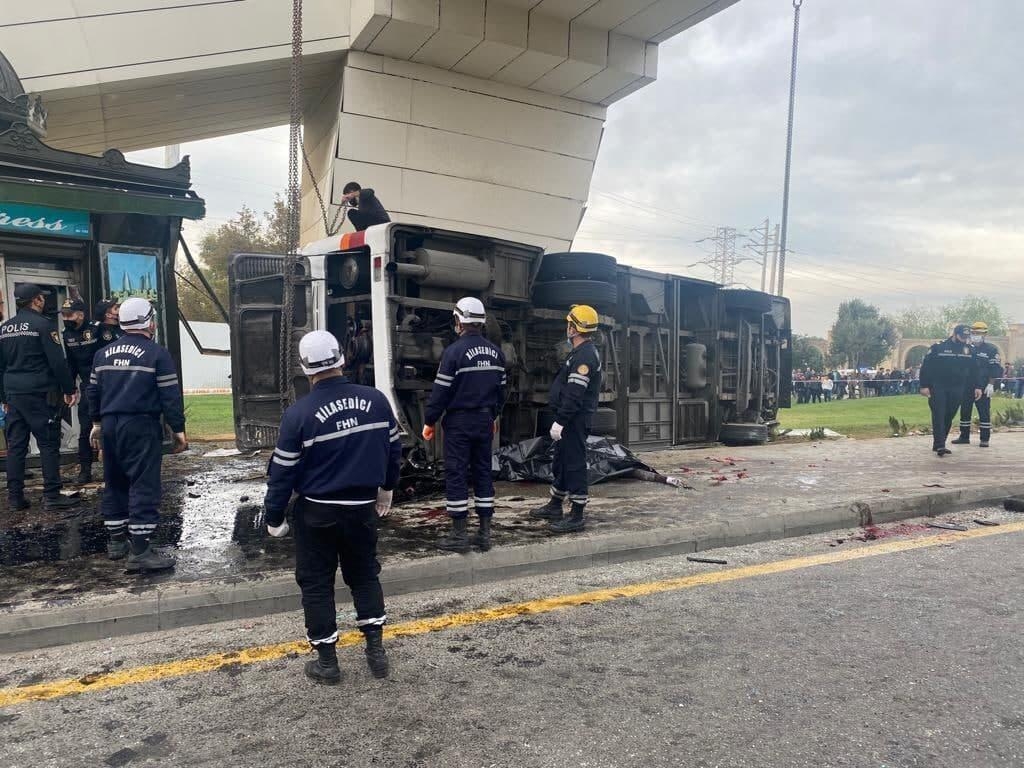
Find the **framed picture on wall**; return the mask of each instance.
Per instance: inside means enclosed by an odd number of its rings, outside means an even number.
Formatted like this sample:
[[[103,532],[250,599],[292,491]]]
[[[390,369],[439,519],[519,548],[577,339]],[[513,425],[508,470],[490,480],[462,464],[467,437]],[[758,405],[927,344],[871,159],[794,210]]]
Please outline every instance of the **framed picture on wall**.
[[[165,308],[163,300],[164,289],[161,277],[161,264],[162,250],[153,248],[143,248],[101,244],[100,251],[104,297],[114,298],[120,303],[130,297],[139,297],[148,299],[153,305],[157,315],[157,336],[160,337],[165,317]]]

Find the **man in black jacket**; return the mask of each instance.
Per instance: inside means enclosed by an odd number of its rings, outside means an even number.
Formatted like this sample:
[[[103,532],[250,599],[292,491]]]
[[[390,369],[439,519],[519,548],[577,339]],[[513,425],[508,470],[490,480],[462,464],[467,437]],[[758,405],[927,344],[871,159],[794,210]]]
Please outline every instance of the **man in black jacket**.
[[[348,216],[356,231],[362,231],[371,226],[390,222],[391,220],[380,201],[375,195],[374,190],[368,188],[364,189],[356,182],[352,181],[346,184],[343,190],[342,202],[350,206]]]
[[[994,392],[994,382],[1002,377],[1003,371],[998,348],[986,341],[989,326],[984,321],[978,321],[971,326],[971,336],[972,354],[975,368],[973,376],[964,394],[960,411],[960,436],[952,444],[969,444],[973,410],[977,405],[980,433],[980,447],[988,448],[991,432],[991,397]],[[983,394],[979,397],[975,397],[975,389],[980,389]]]
[[[952,336],[944,341],[933,345],[923,361],[920,376],[920,394],[928,398],[932,416],[933,450],[941,457],[952,453],[946,446],[946,440],[964,392],[972,380],[975,373],[974,359],[970,345],[970,327],[959,323],[954,329]],[[982,390],[976,387],[972,393],[975,400],[981,398]]]
[[[80,299],[67,298],[61,309],[64,325],[62,332],[68,365],[73,380],[79,381],[81,392],[88,385],[92,369],[93,357],[98,348],[99,338],[91,324],[87,323],[85,317],[85,303]],[[92,425],[87,397],[80,397],[78,404],[79,434],[78,446],[79,472],[75,482],[80,485],[92,482],[92,465],[94,456],[89,437]]]
[[[20,284],[15,291],[18,313],[0,327],[0,398],[6,415],[8,501],[12,509],[23,510],[31,506],[24,495],[25,466],[30,437],[36,437],[44,481],[44,510],[60,512],[75,508],[76,502],[60,494],[59,445],[62,403],[72,408],[78,401],[78,394],[64,357],[62,342],[54,322],[41,314],[48,292],[33,284]]]

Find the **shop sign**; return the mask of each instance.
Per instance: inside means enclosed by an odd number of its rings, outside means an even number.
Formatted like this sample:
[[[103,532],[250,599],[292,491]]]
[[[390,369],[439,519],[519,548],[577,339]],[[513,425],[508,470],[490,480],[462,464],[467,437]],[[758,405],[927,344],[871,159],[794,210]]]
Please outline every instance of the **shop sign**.
[[[79,238],[88,239],[90,235],[90,221],[88,212],[13,203],[0,202],[0,233],[15,233],[19,234]]]

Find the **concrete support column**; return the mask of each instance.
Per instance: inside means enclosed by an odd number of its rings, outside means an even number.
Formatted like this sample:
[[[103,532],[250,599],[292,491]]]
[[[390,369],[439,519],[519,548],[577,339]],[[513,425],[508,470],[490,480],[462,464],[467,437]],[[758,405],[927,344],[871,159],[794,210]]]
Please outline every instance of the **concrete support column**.
[[[567,249],[581,219],[603,130],[605,107],[594,104],[405,60],[352,51],[347,56],[337,80],[305,115],[304,141],[313,171],[325,199],[338,204],[346,181],[373,188],[393,218],[472,232],[490,233],[555,249]],[[325,236],[310,176],[303,173],[302,242]],[[611,56],[625,70],[643,64],[643,45],[625,47]],[[580,88],[583,72],[576,70],[559,85],[566,88]],[[512,43],[495,41],[494,51],[503,51],[488,67],[507,56]],[[528,62],[508,80],[524,81]],[[461,33],[454,28],[448,32],[454,40]]]

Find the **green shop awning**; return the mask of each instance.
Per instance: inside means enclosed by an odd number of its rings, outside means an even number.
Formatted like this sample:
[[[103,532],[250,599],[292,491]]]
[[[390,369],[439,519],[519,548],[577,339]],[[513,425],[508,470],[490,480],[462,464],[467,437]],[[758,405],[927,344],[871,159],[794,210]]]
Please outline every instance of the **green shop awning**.
[[[0,179],[0,202],[14,202],[88,211],[94,213],[129,213],[149,215],[178,217],[195,220],[205,218],[205,201],[198,197],[184,197],[141,191],[13,179]]]

